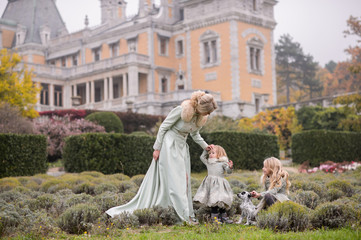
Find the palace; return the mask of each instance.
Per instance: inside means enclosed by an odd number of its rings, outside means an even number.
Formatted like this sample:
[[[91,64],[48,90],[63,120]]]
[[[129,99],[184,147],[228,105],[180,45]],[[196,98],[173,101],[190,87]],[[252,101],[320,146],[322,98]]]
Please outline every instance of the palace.
[[[127,2],[123,0],[100,0],[101,24],[95,27],[89,27],[89,20],[85,19],[84,29],[69,34],[56,5],[56,0],[9,0],[0,21],[0,48],[7,48],[18,52],[23,60],[20,67],[26,66],[32,69],[35,75],[33,81],[41,84],[42,88],[36,108],[39,111],[74,108],[122,111],[130,110],[141,113],[166,115],[170,109],[185,99],[195,90],[207,90],[215,96],[219,105],[216,113],[234,118],[251,117],[266,107],[276,105],[276,91],[275,58],[273,31],[276,25],[274,17],[274,7],[277,0],[161,0],[159,5],[155,5],[153,0],[139,0],[138,14],[128,19],[125,14]]]

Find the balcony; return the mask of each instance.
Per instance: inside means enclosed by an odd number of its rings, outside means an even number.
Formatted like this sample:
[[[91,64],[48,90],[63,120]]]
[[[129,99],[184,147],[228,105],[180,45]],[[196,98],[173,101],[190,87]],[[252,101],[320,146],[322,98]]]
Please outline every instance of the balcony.
[[[64,79],[74,78],[78,77],[82,75],[90,75],[93,73],[101,71],[107,71],[107,70],[133,63],[138,64],[150,64],[149,57],[145,55],[134,53],[129,53],[117,57],[106,59],[91,63],[77,66],[69,67],[58,67],[51,65],[36,64],[30,63],[26,63],[29,69],[33,69],[34,73],[39,76],[44,76],[52,78],[66,80]],[[16,67],[19,69],[23,68],[25,64],[21,63]]]

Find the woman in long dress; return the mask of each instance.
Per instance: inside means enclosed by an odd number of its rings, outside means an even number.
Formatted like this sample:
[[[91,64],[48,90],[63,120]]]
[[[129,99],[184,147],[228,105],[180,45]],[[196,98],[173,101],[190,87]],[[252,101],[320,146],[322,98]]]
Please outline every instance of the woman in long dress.
[[[153,160],[145,176],[137,194],[131,201],[124,205],[111,208],[105,212],[112,217],[126,211],[131,212],[138,209],[150,208],[156,206],[166,207],[173,206],[181,221],[187,221],[194,223],[194,217],[190,178],[190,161],[189,148],[186,142],[188,134],[192,137],[192,139],[204,149],[208,149],[212,148],[203,139],[199,133],[200,128],[206,123],[208,115],[216,109],[217,105],[212,95],[201,91],[197,91],[192,94],[191,99],[185,101],[179,106],[173,109],[162,123],[159,129],[156,140],[154,145]]]

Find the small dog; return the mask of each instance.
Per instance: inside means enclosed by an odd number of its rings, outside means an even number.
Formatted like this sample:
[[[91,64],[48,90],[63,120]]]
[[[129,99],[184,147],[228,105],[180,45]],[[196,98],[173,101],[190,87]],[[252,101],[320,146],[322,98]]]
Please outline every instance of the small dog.
[[[242,192],[237,194],[237,198],[238,197],[242,200],[242,204],[241,202],[240,206],[242,212],[240,218],[237,223],[237,224],[241,224],[243,220],[243,219],[245,216],[247,221],[245,225],[250,225],[250,224],[254,225],[256,222],[255,223],[256,208],[252,202],[251,199],[251,193],[247,192],[248,191],[244,191]]]

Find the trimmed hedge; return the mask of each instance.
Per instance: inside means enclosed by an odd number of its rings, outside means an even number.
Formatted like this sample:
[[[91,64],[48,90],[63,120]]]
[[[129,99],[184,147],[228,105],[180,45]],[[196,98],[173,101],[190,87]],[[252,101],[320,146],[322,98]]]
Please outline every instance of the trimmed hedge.
[[[152,160],[153,146],[156,137],[144,136],[137,136],[118,134],[87,133],[82,135],[71,136],[66,139],[63,155],[65,170],[69,172],[99,171],[105,174],[112,174],[122,172],[127,175],[131,176],[139,174],[145,174]],[[223,132],[216,132],[202,135],[206,142],[223,146],[226,150],[229,157],[234,163],[234,167],[253,170],[262,168],[264,159],[271,156],[278,156],[278,152],[277,137],[270,135],[245,133]],[[191,163],[192,171],[199,172],[206,169],[204,165],[199,158],[203,150],[189,137],[188,141],[191,157]]]
[[[0,134],[0,178],[14,176],[27,176],[34,175],[40,173],[45,173],[47,169],[47,145],[46,136],[40,135],[28,135],[6,134]]]
[[[273,156],[279,158],[279,148],[277,142],[277,137],[273,135],[255,133],[225,132],[202,133],[201,135],[208,144],[213,144],[222,146],[225,150],[229,159],[233,161],[235,169],[240,169],[257,170],[262,169],[264,159]],[[206,169],[205,165],[199,160],[203,150],[189,136],[187,142],[190,148],[190,154],[192,162],[192,171],[200,172]]]
[[[142,137],[119,134],[89,133],[87,134],[77,135],[66,138],[63,153],[63,158],[65,170],[69,172],[98,171],[107,174],[112,174],[122,172],[127,175],[131,176],[145,173],[151,163],[153,150],[152,147],[156,138],[142,135]]]
[[[298,163],[302,163],[308,160],[311,166],[318,166],[322,162],[329,160],[334,162],[355,161],[361,161],[361,134],[352,132],[329,131],[323,130],[311,130],[298,133],[293,135],[292,140],[292,157],[294,162]]]

